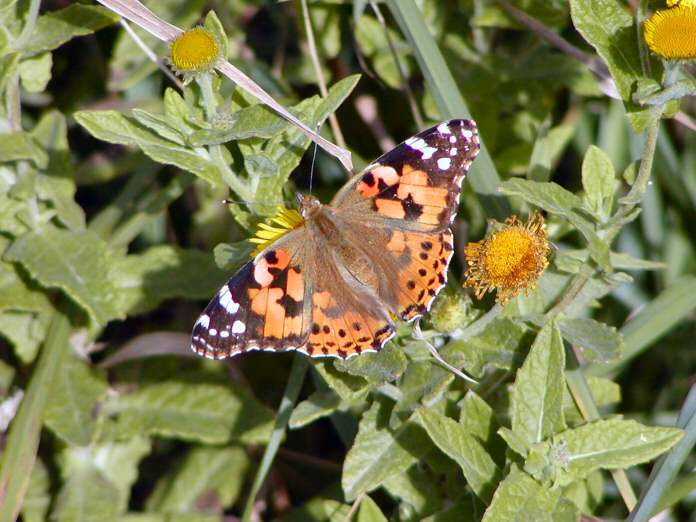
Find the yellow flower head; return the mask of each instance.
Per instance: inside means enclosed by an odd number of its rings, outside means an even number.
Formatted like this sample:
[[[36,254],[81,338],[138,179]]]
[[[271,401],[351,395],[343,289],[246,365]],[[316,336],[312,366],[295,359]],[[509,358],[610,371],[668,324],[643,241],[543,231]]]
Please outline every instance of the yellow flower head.
[[[548,264],[549,248],[544,220],[540,213],[534,213],[525,224],[520,223],[515,215],[511,217],[486,239],[481,241],[467,244],[464,251],[467,263],[464,286],[474,288],[476,297],[480,299],[489,291],[497,290],[497,302],[504,303],[519,293],[522,289],[526,291],[534,286]]]
[[[677,60],[683,60],[696,59],[696,0],[672,0],[667,2],[672,8],[656,11],[644,24],[644,38],[651,51],[664,59]]]
[[[279,207],[275,216],[270,219],[268,223],[259,223],[254,236],[249,239],[249,242],[257,245],[251,255],[254,257],[258,254],[272,242],[278,239],[292,230],[302,225],[304,220],[300,213],[296,210],[283,207]]]
[[[170,60],[175,72],[182,74],[212,71],[221,54],[221,48],[215,36],[208,30],[202,27],[196,27],[188,31],[183,32],[172,41],[170,48]]]

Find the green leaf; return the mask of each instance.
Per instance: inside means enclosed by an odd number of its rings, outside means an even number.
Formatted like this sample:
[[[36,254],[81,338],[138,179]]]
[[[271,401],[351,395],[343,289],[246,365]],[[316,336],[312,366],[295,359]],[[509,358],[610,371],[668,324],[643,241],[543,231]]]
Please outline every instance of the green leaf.
[[[122,316],[116,305],[116,289],[108,274],[113,261],[113,253],[108,250],[107,244],[91,231],[72,232],[45,225],[41,230],[28,233],[15,240],[5,254],[6,259],[20,263],[43,287],[60,288],[85,309],[95,322],[103,325],[111,319]]]
[[[606,405],[619,403],[621,400],[621,387],[608,379],[589,375],[585,378],[590,389],[593,401],[598,408]],[[565,417],[569,424],[584,424],[585,420],[577,406],[568,388],[565,388],[563,400]]]
[[[468,433],[476,437],[488,447],[493,443],[497,427],[497,423],[491,406],[472,390],[469,390],[464,397],[460,412],[459,423]]]
[[[364,496],[361,501],[356,520],[359,522],[387,522],[387,518],[382,513],[380,509],[374,501],[368,496]]]
[[[57,372],[45,411],[45,424],[66,443],[76,446],[86,446],[91,443],[96,427],[95,411],[98,411],[100,401],[105,397],[108,387],[107,383],[84,363],[73,356],[68,356],[63,362]]]
[[[8,310],[0,313],[0,335],[6,338],[7,340],[14,348],[15,353],[22,362],[28,363],[34,360],[41,344],[45,338],[46,333],[50,319],[50,313],[44,313],[38,314],[33,312],[15,311]]]
[[[225,280],[229,277],[228,273],[217,268],[211,255],[201,251],[180,249],[167,245],[162,245],[151,248],[140,254],[133,254],[115,260],[113,272],[113,280],[118,292],[118,309],[129,314],[141,314],[156,308],[162,301],[177,297],[184,297],[194,299],[204,299],[214,295]]]
[[[578,31],[594,48],[607,65],[628,113],[635,131],[640,132],[646,125],[645,117],[647,112],[631,102],[631,97],[638,80],[644,77],[637,45],[636,29],[632,17],[621,2],[614,0],[570,0],[572,22]],[[658,81],[663,68],[654,59],[651,64],[651,69],[655,71],[653,78]]]
[[[96,138],[112,143],[138,146],[147,156],[160,163],[174,165],[182,169],[193,173],[215,186],[222,184],[218,168],[208,152],[202,149],[193,150],[179,145],[162,137],[146,128],[142,127],[134,120],[116,111],[107,110],[103,111],[79,111],[74,114],[75,120]]]
[[[40,459],[37,459],[32,467],[30,479],[22,505],[22,511],[21,511],[23,522],[44,522],[47,518],[47,514],[51,503],[50,482],[50,478],[46,467]]]
[[[443,500],[443,493],[438,482],[438,474],[426,466],[412,466],[406,470],[392,475],[383,481],[382,486],[391,496],[411,506],[420,517],[430,514],[441,508]]]
[[[314,392],[305,400],[299,403],[294,409],[289,422],[290,429],[298,429],[307,425],[320,418],[326,417],[335,411],[342,403],[341,398],[331,390],[325,392],[321,391]]]
[[[683,431],[676,428],[649,427],[633,421],[616,417],[609,419],[595,421],[553,436],[552,440],[540,444],[537,450],[553,468],[555,473],[555,483],[563,486],[584,478],[594,471],[600,469],[624,469],[653,459],[673,446],[683,437]]]
[[[48,160],[48,156],[29,134],[24,132],[12,132],[8,133],[4,133],[0,145],[0,162],[7,162],[21,160],[31,160],[34,164],[40,168],[46,167]]]
[[[211,494],[215,495],[216,503],[223,508],[229,508],[239,496],[250,462],[244,450],[239,447],[234,446],[221,448],[209,447],[197,447],[190,450],[175,471],[159,480],[153,493],[148,499],[146,506],[147,510],[169,513],[175,512],[184,513],[197,511],[200,502]]]
[[[124,442],[105,442],[84,447],[67,447],[61,456],[61,474],[70,481],[74,477],[86,472],[100,476],[111,486],[116,490],[118,509],[122,511],[126,509],[130,495],[131,488],[138,476],[138,468],[140,461],[151,451],[149,440],[141,436],[137,435]],[[87,498],[86,502],[90,504],[94,501]]]
[[[60,218],[64,221],[70,216],[63,208],[70,204],[74,208],[70,209],[70,214],[82,214],[79,218],[81,224],[80,228],[84,228],[84,212],[73,200],[75,189],[74,176],[71,153],[68,142],[66,117],[60,112],[56,110],[49,110],[43,114],[31,132],[32,137],[40,144],[48,155],[48,164],[44,169],[43,173],[52,179],[61,178],[67,183],[62,187],[71,187],[71,192],[64,194],[60,192],[61,202],[57,198],[52,200]],[[72,225],[71,220],[65,223],[71,228],[78,228]],[[62,201],[62,197],[69,198],[64,204]]]
[[[359,426],[359,430],[352,447],[347,453],[343,468],[341,484],[347,500],[352,500],[362,493],[368,492],[377,487],[391,475],[404,471],[431,449],[427,436],[421,428],[412,422],[406,421],[397,428],[392,430],[388,426],[389,411],[385,404],[374,402],[370,408],[364,413]]]
[[[500,471],[480,441],[465,429],[463,425],[439,413],[421,407],[416,413],[416,417],[420,424],[424,427],[431,439],[440,450],[454,460],[461,468],[468,484],[481,500],[489,503],[500,477]]]
[[[143,126],[146,127],[164,139],[182,146],[186,146],[186,137],[179,127],[177,120],[167,115],[155,114],[135,107],[131,112],[134,119]]]
[[[588,240],[597,238],[591,222],[577,212],[583,207],[579,197],[553,182],[538,182],[515,178],[503,182],[499,188],[502,193],[512,196],[517,196],[528,202],[549,212],[565,218],[579,230]]]
[[[279,176],[260,179],[256,195],[257,203],[266,204],[274,210],[277,206],[278,202],[282,201],[282,188],[292,172],[298,165],[305,151],[310,144],[310,140],[301,130],[291,125],[285,132],[269,140],[264,149],[268,157],[279,166]],[[360,79],[360,75],[351,75],[339,81],[330,88],[328,94],[324,99],[316,96],[304,100],[292,108],[292,113],[308,115],[302,120],[311,128],[315,128],[318,123],[322,122],[339,107],[352,91]]]
[[[565,422],[563,417],[562,402],[565,385],[564,373],[565,367],[565,353],[562,339],[556,323],[552,321],[540,330],[523,365],[517,373],[516,379],[512,390],[511,403],[512,431],[526,442],[527,447],[542,441],[552,434],[565,429]]]
[[[335,368],[335,361],[329,360],[314,363],[313,367],[319,374],[328,386],[332,390],[339,395],[342,400],[350,403],[358,399],[363,399],[369,390],[367,381],[360,377],[341,372]]]
[[[513,468],[497,490],[490,505],[483,516],[483,522],[508,522],[512,520],[542,522],[575,522],[579,520],[580,514],[576,507],[570,502],[562,497],[560,489],[552,490],[546,489],[540,485],[531,477],[523,472]]]
[[[78,4],[73,4],[63,9],[49,12],[38,17],[32,34],[23,50],[27,53],[38,53],[55,49],[74,37],[91,34],[95,31],[118,22],[120,17],[113,12],[103,7]]]
[[[114,522],[119,512],[119,505],[120,501],[118,489],[97,469],[85,463],[82,467],[74,471],[66,480],[59,493],[50,518],[51,522]]]
[[[575,318],[561,317],[558,321],[563,338],[572,344],[578,349],[585,359],[591,362],[608,362],[618,360],[621,356],[624,346],[623,337],[619,331],[615,328],[589,318]]]
[[[608,218],[612,210],[613,198],[617,183],[614,168],[610,157],[599,148],[593,145],[586,151],[582,166],[582,182],[584,190],[583,198],[586,208],[603,222]]]
[[[37,93],[44,91],[51,78],[52,55],[49,51],[26,59],[20,62],[19,69],[20,78],[23,86],[28,92]]]
[[[509,369],[522,363],[526,346],[523,341],[528,331],[525,326],[506,318],[499,318],[494,320],[479,334],[465,340],[453,340],[441,351],[441,355],[447,359],[450,363],[455,365],[463,363],[467,371],[475,376],[482,376],[485,365],[492,365],[498,368]]]
[[[203,129],[194,131],[189,138],[192,145],[196,146],[222,144],[234,140],[242,140],[252,138],[260,138],[269,139],[277,136],[289,128],[290,124],[265,105],[252,105],[239,110],[228,117],[214,122],[210,129]]]
[[[364,378],[371,383],[379,384],[396,380],[403,374],[407,367],[408,361],[402,350],[392,342],[378,352],[365,353],[359,357],[355,357],[348,360],[338,360],[334,362],[334,366],[340,371]]]
[[[248,393],[234,387],[214,384],[186,384],[178,382],[162,382],[144,386],[133,392],[110,397],[104,403],[104,412],[112,418],[113,424],[111,428],[114,437],[127,438],[139,434],[149,434],[213,444],[221,444],[233,439],[248,443],[265,442],[269,437],[274,417],[269,410]]]

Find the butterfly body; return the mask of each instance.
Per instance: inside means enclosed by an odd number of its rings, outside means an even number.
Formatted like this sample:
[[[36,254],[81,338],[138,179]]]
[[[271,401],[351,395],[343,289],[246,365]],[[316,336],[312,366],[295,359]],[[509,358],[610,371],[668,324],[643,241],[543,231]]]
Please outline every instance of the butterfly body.
[[[330,204],[324,205],[312,196],[298,195],[298,205],[302,220],[299,225],[269,245],[222,287],[195,324],[192,336],[192,350],[211,358],[222,358],[253,349],[280,351],[294,349],[315,356],[335,356],[343,358],[382,347],[393,335],[395,318],[410,321],[427,312],[437,292],[446,284],[447,268],[453,252],[452,236],[449,227],[457,209],[461,182],[479,149],[476,127],[471,120],[452,120],[418,134],[384,155],[353,178],[339,191]]]

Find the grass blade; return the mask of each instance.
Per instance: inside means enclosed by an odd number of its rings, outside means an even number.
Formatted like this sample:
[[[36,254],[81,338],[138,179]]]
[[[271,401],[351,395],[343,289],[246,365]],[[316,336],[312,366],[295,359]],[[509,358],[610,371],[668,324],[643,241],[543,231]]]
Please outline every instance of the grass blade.
[[[639,355],[689,314],[696,306],[696,277],[689,276],[681,279],[663,292],[622,327],[621,332],[624,336],[625,350],[621,360],[617,363],[588,365],[586,373],[602,376],[606,376],[617,372],[628,362]]]
[[[57,310],[48,331],[45,343],[27,390],[16,415],[11,424],[7,441],[0,463],[0,522],[15,522],[22,504],[36,456],[40,437],[43,416],[49,395],[58,370],[69,345],[70,324],[67,316]]]
[[[664,497],[671,492],[667,489],[691,452],[696,443],[696,386],[692,386],[683,407],[676,426],[685,430],[685,435],[669,453],[661,457],[653,469],[644,491],[637,505],[628,518],[628,522],[643,522],[649,520]]]
[[[443,117],[450,118],[471,117],[469,110],[444,59],[436,43],[424,22],[422,14],[413,0],[385,0],[405,36],[410,43],[430,90]],[[471,185],[480,198],[482,206],[489,216],[501,220],[507,217],[511,211],[507,200],[497,193],[500,178],[482,139],[480,155],[473,164],[469,178]]]

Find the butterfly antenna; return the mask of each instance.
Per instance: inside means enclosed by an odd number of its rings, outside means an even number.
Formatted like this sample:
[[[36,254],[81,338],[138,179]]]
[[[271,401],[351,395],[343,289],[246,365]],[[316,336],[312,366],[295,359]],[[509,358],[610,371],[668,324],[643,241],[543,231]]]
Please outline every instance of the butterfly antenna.
[[[310,169],[309,188],[309,193],[312,194],[313,184],[313,179],[315,163],[317,150],[317,144],[318,143],[314,142],[312,160]],[[321,124],[317,124],[316,131],[314,131],[318,134]]]

